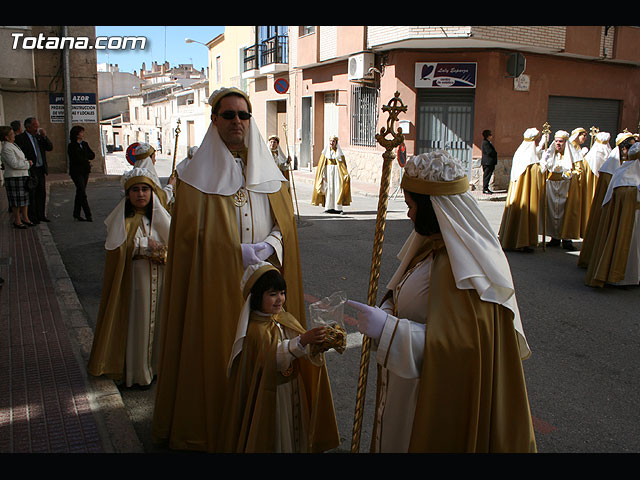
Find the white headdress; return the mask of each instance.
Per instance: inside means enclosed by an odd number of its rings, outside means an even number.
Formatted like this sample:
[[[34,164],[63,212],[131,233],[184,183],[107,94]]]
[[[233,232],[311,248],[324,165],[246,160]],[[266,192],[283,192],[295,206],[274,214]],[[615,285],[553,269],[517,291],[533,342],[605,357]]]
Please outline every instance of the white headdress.
[[[540,160],[537,155],[535,141],[539,134],[539,131],[535,128],[528,128],[523,135],[523,141],[514,154],[512,162],[510,181],[513,182],[519,178],[529,165],[536,163]]]
[[[635,186],[640,190],[640,143],[636,141],[630,148],[627,155],[627,159],[614,173],[604,198],[603,205],[609,202],[613,194],[615,188],[627,186]]]
[[[182,161],[176,168],[177,173],[180,179],[206,194],[233,195],[244,185],[248,190],[260,193],[272,193],[278,191],[281,187],[281,182],[286,180],[273,161],[273,157],[266,143],[260,133],[255,121],[252,116],[249,121],[249,128],[245,136],[245,145],[248,150],[245,176],[243,177],[242,171],[236,168],[234,157],[221,138],[216,127],[212,121],[200,146],[193,156]],[[213,93],[210,97],[209,102],[213,109],[220,100],[232,92],[239,93],[246,99],[250,110],[251,106],[245,93],[235,88],[222,88]]]
[[[245,301],[238,320],[235,338],[232,348],[231,354],[228,363],[227,375],[229,376],[233,362],[236,357],[242,350],[244,338],[245,338],[249,320],[249,316],[251,311],[250,305],[251,301],[251,289],[258,279],[265,273],[270,270],[277,270],[277,268],[268,262],[260,262],[248,266],[245,271],[241,281],[241,288]]]
[[[530,351],[523,330],[510,268],[501,246],[491,226],[481,211],[476,201],[468,190],[468,181],[461,163],[445,151],[437,151],[412,157],[407,162],[402,181],[402,188],[417,193],[429,194],[449,256],[450,261],[457,288],[462,289],[475,289],[482,300],[503,305],[514,313],[513,325],[519,336],[520,351],[523,358],[529,357]],[[417,241],[417,234],[414,230],[401,251],[407,254],[411,252],[411,244]],[[398,279],[395,274],[392,283]]]
[[[104,222],[107,227],[107,236],[105,242],[105,249],[110,250],[116,249],[126,241],[127,236],[124,212],[127,199],[125,196],[107,217]],[[171,219],[169,214],[155,195],[152,194],[153,210],[152,214],[153,218],[154,227],[158,232],[164,245],[168,242],[169,230]],[[155,181],[152,175],[147,169],[135,167],[126,173],[121,178],[121,184],[125,191],[133,185],[143,183],[148,185],[153,188]]]
[[[585,159],[593,173],[597,176],[599,176],[599,171],[602,166],[609,156],[611,152],[611,148],[609,144],[610,134],[606,132],[600,132],[595,136],[595,141],[589,152],[585,155]]]

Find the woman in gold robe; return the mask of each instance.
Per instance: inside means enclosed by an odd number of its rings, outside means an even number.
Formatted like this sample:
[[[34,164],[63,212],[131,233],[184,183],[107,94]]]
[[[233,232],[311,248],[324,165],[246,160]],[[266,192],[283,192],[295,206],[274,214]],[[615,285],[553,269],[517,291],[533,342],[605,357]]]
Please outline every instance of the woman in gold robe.
[[[160,309],[163,284],[165,257],[170,225],[170,216],[159,200],[156,191],[157,187],[150,173],[146,169],[135,168],[123,176],[122,180],[126,195],[105,221],[107,228],[105,269],[102,294],[88,370],[94,376],[104,375],[128,387],[134,385],[147,386],[151,384],[157,372],[157,342],[160,325]]]
[[[415,227],[398,256],[400,264],[390,282],[381,307],[371,307],[351,300],[347,303],[358,310],[355,320],[360,331],[372,339],[378,366],[377,389],[371,452],[536,452],[536,446],[522,362],[531,354],[523,331],[508,263],[493,230],[468,191],[468,181],[461,163],[440,150],[408,159],[401,184],[409,210],[408,215]]]
[[[332,136],[320,157],[317,167],[312,198],[312,205],[321,205],[326,208],[326,213],[335,213],[339,214],[343,213],[342,207],[350,205],[351,199],[350,177],[347,167],[345,157],[339,145],[337,136]]]
[[[589,217],[578,259],[578,266],[585,268],[588,266],[594,247],[595,239],[602,211],[603,202],[613,175],[627,157],[627,151],[635,141],[633,134],[626,132],[622,132],[616,138],[616,147],[610,153],[607,159],[598,170],[598,178],[594,195],[590,210]]]
[[[225,410],[225,425],[221,432],[224,451],[236,453],[315,453],[328,450],[340,444],[330,385],[323,351],[312,349],[312,345],[324,343],[325,327],[317,327],[306,331],[295,317],[283,309],[287,286],[285,280],[274,266],[266,261],[248,267],[243,277],[242,286],[245,303],[239,319],[235,342],[229,362],[230,392]]]
[[[628,150],[627,156],[628,160],[616,170],[612,178],[603,202],[602,213],[595,234],[594,248],[586,273],[585,284],[589,286],[602,287],[606,284],[621,285],[638,285],[640,281],[640,144],[636,143]]]
[[[542,187],[542,176],[538,164],[543,146],[543,141],[537,147],[535,142],[539,135],[539,131],[534,128],[529,128],[524,132],[523,141],[514,154],[513,158],[509,188],[498,236],[503,249],[512,249],[531,253],[538,244],[540,194]]]

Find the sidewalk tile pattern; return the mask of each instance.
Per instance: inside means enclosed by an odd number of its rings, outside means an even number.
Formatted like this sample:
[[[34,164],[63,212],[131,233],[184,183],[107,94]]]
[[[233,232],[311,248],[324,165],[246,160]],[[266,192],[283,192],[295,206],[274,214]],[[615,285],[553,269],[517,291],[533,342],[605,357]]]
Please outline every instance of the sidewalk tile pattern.
[[[0,453],[99,453],[104,451],[95,419],[91,410],[82,372],[66,330],[37,231],[38,227],[21,230],[11,227],[12,218],[8,212],[6,196],[0,193],[0,276],[6,281],[0,289]]]

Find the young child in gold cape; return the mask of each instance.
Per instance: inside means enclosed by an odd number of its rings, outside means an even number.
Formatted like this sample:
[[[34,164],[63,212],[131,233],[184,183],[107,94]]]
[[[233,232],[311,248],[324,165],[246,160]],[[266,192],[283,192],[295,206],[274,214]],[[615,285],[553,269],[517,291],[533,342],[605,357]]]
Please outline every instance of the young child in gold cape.
[[[311,345],[322,343],[325,334],[323,326],[306,330],[297,319],[283,309],[286,298],[286,283],[279,271],[266,261],[247,267],[242,283],[243,295],[246,301],[240,317],[228,369],[231,392],[225,412],[226,425],[221,434],[226,452],[295,453],[321,452],[338,446],[339,439],[328,375],[324,360],[324,353],[311,354]]]

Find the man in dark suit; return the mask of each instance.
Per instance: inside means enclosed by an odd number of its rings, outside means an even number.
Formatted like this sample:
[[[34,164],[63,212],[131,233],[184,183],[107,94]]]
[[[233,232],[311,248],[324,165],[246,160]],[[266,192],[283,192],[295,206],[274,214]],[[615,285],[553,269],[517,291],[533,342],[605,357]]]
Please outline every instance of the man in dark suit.
[[[491,142],[493,136],[491,130],[484,130],[482,134],[484,138],[481,148],[482,152],[481,163],[483,170],[483,193],[488,194],[494,193],[489,188],[489,184],[497,163],[497,153]]]
[[[53,146],[51,142],[47,137],[45,131],[40,127],[37,119],[33,117],[29,117],[24,122],[24,132],[16,136],[15,142],[23,151],[27,159],[33,162],[30,173],[37,181],[37,187],[29,192],[29,206],[28,215],[32,222],[37,223],[41,221],[49,222],[50,221],[45,214],[46,190],[46,176],[48,173],[48,168],[46,158],[46,152],[52,150]]]

